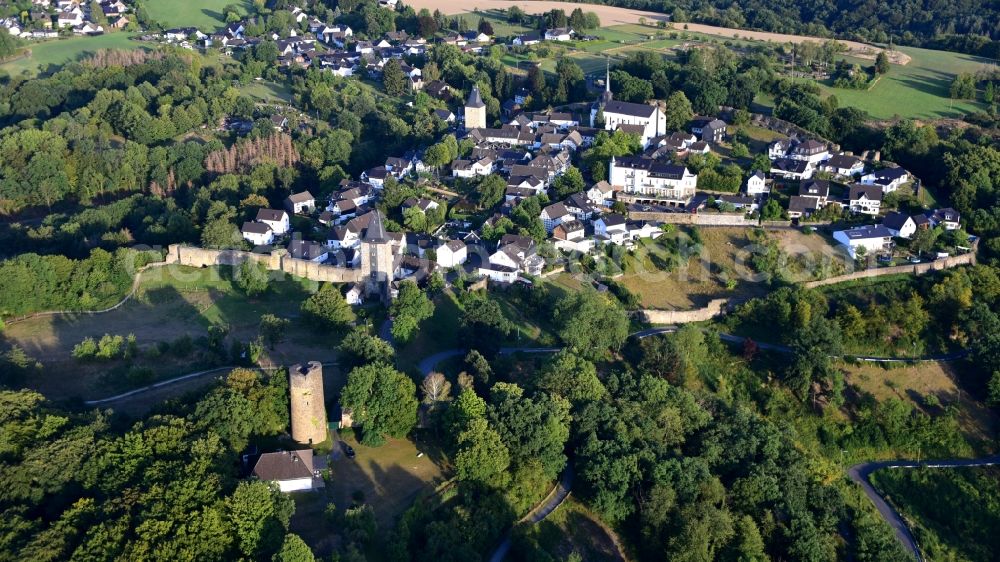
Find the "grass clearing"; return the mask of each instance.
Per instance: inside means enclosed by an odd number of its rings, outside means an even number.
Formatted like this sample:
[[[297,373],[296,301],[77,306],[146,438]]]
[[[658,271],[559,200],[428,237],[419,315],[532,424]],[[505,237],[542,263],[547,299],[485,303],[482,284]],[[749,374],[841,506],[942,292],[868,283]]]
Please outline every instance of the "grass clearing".
[[[625,273],[617,279],[632,291],[638,294],[644,307],[663,309],[689,309],[702,307],[715,298],[763,294],[766,289],[762,284],[752,282],[753,273],[745,263],[750,254],[746,248],[750,243],[747,229],[735,227],[712,227],[698,229],[703,243],[701,255],[691,257],[687,263],[671,271],[666,271],[657,263],[665,251],[659,241],[643,240],[631,255],[624,260]],[[735,280],[736,287],[731,289],[728,285],[730,279]]]
[[[290,89],[284,84],[263,80],[255,80],[249,84],[238,86],[240,93],[248,96],[259,102],[268,103],[290,103],[294,100]]]
[[[861,392],[871,394],[880,402],[892,398],[900,399],[930,413],[939,413],[940,409],[951,404],[958,404],[958,423],[969,442],[989,443],[1000,427],[1000,420],[995,412],[959,389],[953,367],[949,363],[933,362],[922,362],[916,364],[887,368],[877,364],[863,363],[856,365],[844,364],[840,367],[844,371],[846,382]],[[927,396],[935,396],[941,406],[926,406]]]
[[[59,67],[68,63],[84,59],[103,49],[129,49],[150,48],[150,44],[131,39],[135,34],[123,33],[110,33],[92,37],[81,36],[28,43],[23,56],[8,61],[0,65],[0,70],[14,76],[23,74],[34,75],[47,70],[49,66]]]
[[[251,0],[156,0],[144,3],[148,16],[159,23],[165,28],[184,27],[194,26],[203,31],[215,31],[226,24],[223,9],[230,5],[237,5],[243,15],[251,14],[253,7]]]
[[[548,517],[537,525],[519,528],[516,532],[537,545],[555,560],[567,560],[571,554],[576,553],[582,562],[614,561],[623,560],[612,536],[612,531],[581,503],[571,496]],[[520,558],[517,547],[514,550],[515,557]]]
[[[198,352],[178,357],[170,353],[153,357],[148,351],[159,342],[171,342],[186,335],[196,341],[208,335],[208,326],[223,325],[229,328],[229,337],[246,343],[257,336],[260,316],[268,313],[293,320],[284,341],[265,353],[262,363],[266,365],[285,365],[305,360],[331,361],[336,359],[336,346],[339,336],[319,334],[297,321],[299,306],[317,287],[315,283],[291,277],[272,280],[269,292],[259,298],[249,299],[233,286],[228,268],[195,268],[180,266],[167,266],[146,271],[135,297],[115,311],[98,315],[70,315],[54,317],[40,317],[7,326],[2,335],[4,344],[19,346],[46,366],[43,376],[25,383],[52,398],[81,397],[87,399],[101,397],[142,384],[124,385],[119,383],[109,384],[102,375],[123,362],[79,362],[71,357],[72,348],[87,336],[98,339],[104,334],[123,335],[134,334],[143,352],[135,365],[151,368],[154,381],[219,365],[217,356],[210,358]]]
[[[328,505],[333,504],[340,515],[348,508],[361,504],[371,505],[376,517],[379,537],[386,537],[400,515],[422,495],[432,493],[446,478],[440,455],[436,450],[407,440],[389,440],[381,447],[371,448],[360,445],[349,435],[345,439],[356,450],[356,458],[350,459],[336,451],[329,464],[331,478],[326,487],[315,492],[293,494],[296,509],[291,521],[290,530],[300,535],[318,557],[328,559],[340,542],[341,523],[328,521],[325,514]],[[377,538],[366,553],[368,560],[389,560],[385,551],[388,541]]]

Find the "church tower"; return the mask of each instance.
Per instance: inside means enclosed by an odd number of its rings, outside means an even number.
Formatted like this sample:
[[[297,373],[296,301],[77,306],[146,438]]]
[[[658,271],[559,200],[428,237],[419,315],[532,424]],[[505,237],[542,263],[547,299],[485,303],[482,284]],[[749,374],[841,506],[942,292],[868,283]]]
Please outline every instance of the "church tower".
[[[472,90],[464,106],[465,126],[466,130],[481,128],[486,128],[486,106],[482,99],[477,85],[473,85]]]
[[[590,123],[590,127],[596,127],[599,115],[607,105],[607,104],[613,100],[613,96],[611,91],[610,78],[610,59],[608,58],[607,60],[605,86],[605,90],[597,101],[591,106]]]
[[[386,233],[380,211],[375,210],[371,220],[361,239],[361,268],[363,275],[363,283],[365,294],[369,296],[377,296],[385,302],[390,302],[390,288],[394,275],[394,260],[392,239]]]

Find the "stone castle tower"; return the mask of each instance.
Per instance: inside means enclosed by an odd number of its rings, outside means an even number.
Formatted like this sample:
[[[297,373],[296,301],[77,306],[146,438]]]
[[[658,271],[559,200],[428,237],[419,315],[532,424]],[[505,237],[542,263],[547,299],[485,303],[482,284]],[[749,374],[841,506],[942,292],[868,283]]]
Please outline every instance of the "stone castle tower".
[[[297,364],[290,367],[289,372],[290,402],[291,433],[293,440],[299,443],[312,445],[324,442],[327,438],[327,418],[324,399],[322,364],[316,361],[312,361],[305,365]]]
[[[486,106],[482,99],[477,85],[474,85],[464,107],[465,127],[468,130],[479,128],[486,128]]]
[[[388,235],[385,229],[380,211],[375,210],[371,220],[361,239],[361,269],[363,277],[363,285],[365,294],[369,296],[377,296],[384,302],[390,301],[390,288],[394,275],[394,256],[392,240]]]

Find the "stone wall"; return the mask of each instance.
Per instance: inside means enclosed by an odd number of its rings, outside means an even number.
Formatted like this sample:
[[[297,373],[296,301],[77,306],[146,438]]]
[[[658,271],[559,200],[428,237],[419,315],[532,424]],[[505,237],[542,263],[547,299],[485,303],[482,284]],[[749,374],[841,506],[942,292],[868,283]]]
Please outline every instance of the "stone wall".
[[[804,287],[811,288],[835,284],[848,281],[888,275],[903,274],[923,275],[929,272],[938,271],[964,265],[971,265],[976,263],[976,255],[974,251],[957,256],[953,256],[924,263],[870,269],[805,283]]]
[[[629,213],[629,218],[635,220],[644,220],[657,221],[669,224],[718,226],[758,226],[758,219],[747,219],[743,214],[699,214],[644,211],[633,211]]]
[[[642,320],[651,324],[660,324],[669,325],[696,322],[709,320],[723,314],[728,303],[728,299],[712,299],[705,307],[691,310],[667,310],[649,309],[637,311]]]
[[[166,262],[193,267],[206,267],[222,265],[229,266],[236,266],[248,260],[252,260],[264,264],[270,271],[281,271],[290,275],[320,282],[344,283],[361,281],[364,273],[359,269],[352,269],[327,265],[291,258],[282,250],[276,250],[267,255],[235,250],[215,250],[184,246],[175,244],[169,246]]]

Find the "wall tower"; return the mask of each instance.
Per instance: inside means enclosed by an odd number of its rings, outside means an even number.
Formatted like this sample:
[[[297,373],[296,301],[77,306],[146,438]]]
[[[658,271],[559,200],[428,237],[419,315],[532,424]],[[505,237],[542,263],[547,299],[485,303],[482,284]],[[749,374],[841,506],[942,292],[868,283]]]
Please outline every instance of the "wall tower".
[[[297,364],[290,367],[289,372],[290,402],[291,434],[294,441],[304,444],[314,445],[324,442],[327,438],[327,418],[324,399],[322,364],[316,361],[311,361],[305,365]]]
[[[481,128],[486,128],[486,106],[482,99],[477,85],[473,85],[472,90],[464,106],[465,126],[466,130]]]
[[[390,299],[390,285],[394,277],[394,257],[392,240],[385,230],[380,210],[375,210],[371,220],[361,239],[361,266],[365,295],[370,296],[377,296],[387,303]]]

